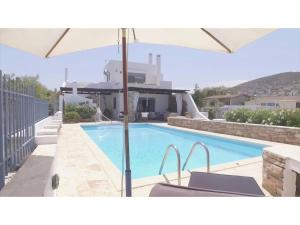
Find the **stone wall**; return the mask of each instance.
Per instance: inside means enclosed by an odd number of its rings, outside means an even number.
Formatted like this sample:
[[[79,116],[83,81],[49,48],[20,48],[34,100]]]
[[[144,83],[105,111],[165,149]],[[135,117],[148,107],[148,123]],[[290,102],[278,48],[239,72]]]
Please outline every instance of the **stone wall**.
[[[300,174],[297,174],[296,181],[296,196],[299,197],[300,197]]]
[[[284,159],[277,155],[266,151],[264,151],[263,156],[263,180],[262,185],[271,195],[276,196],[282,196],[283,188],[283,174],[285,167],[286,163]]]
[[[213,121],[195,120],[183,117],[168,117],[168,124],[174,126],[189,128],[199,130],[225,134],[245,137],[264,140],[277,142],[296,145],[300,145],[300,128],[285,127],[253,124],[241,123],[227,122]]]

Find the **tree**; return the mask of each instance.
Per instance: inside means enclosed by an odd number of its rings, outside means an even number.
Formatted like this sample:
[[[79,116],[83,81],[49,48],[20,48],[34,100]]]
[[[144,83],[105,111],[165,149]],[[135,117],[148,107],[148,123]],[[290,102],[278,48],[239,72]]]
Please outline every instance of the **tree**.
[[[218,95],[225,95],[229,93],[229,89],[223,86],[219,86],[221,87],[211,87],[200,89],[195,89],[194,94],[192,94],[193,100],[194,98],[195,103],[199,109],[205,106],[204,98],[211,96]]]
[[[49,102],[53,100],[54,99],[52,98],[56,96],[56,92],[48,89],[42,84],[40,83],[39,79],[39,75],[35,75],[37,76],[23,76],[19,78],[23,83],[26,86],[30,86],[34,85],[35,87],[35,96],[38,98],[49,101]]]
[[[24,76],[16,78],[17,79],[21,80],[22,83],[26,86],[34,86],[35,88],[35,97],[40,99],[45,100],[49,102],[49,115],[52,115],[54,112],[54,105],[55,105],[59,94],[56,89],[54,91],[50,90],[42,84],[40,83],[39,79],[39,75],[35,75],[37,76]]]

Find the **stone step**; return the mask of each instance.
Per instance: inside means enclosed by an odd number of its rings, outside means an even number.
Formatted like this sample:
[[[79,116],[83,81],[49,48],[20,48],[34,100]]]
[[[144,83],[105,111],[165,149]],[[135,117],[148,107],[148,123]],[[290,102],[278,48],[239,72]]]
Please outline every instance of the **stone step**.
[[[62,121],[60,120],[50,120],[49,123],[60,124],[62,124]]]
[[[35,136],[35,143],[38,145],[53,144],[57,144],[58,136],[59,135],[37,135],[39,136]]]
[[[58,131],[54,129],[42,129],[38,131],[37,132],[38,137],[39,136],[44,135],[57,135],[58,133]]]
[[[54,129],[59,130],[61,126],[56,124],[48,124],[44,126],[44,129]]]
[[[61,123],[60,122],[50,121],[50,122],[46,124],[46,126],[49,125],[55,125],[61,127]]]

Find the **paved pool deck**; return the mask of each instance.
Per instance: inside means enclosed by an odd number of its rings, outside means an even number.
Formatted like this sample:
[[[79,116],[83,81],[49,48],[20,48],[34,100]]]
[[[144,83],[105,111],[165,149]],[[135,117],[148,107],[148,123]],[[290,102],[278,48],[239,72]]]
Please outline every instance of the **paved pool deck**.
[[[116,186],[117,178],[113,177],[107,167],[100,158],[97,151],[93,147],[91,141],[85,136],[84,136],[79,124],[63,124],[58,140],[57,166],[56,170],[60,177],[60,184],[58,189],[56,192],[56,196],[88,196],[119,197],[121,194],[120,189]],[[261,187],[262,181],[262,159],[256,159],[240,165],[237,164],[224,167],[212,167],[212,172],[235,175],[250,176],[254,178]],[[134,188],[133,189],[133,196],[147,197],[155,182],[150,182],[147,184],[143,182]],[[187,185],[189,178],[187,177],[182,179],[182,185]],[[262,189],[268,197],[269,193],[262,188]],[[172,183],[176,183],[176,179],[170,182]]]

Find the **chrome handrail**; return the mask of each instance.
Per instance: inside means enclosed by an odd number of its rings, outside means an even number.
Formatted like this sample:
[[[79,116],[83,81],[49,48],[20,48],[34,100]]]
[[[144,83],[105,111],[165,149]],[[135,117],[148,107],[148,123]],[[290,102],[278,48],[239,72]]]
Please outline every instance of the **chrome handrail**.
[[[199,145],[203,148],[201,149],[204,149],[206,153],[207,163],[207,171],[209,174],[210,170],[210,155],[209,151],[207,147],[204,143],[200,142],[195,142],[192,147],[186,160],[183,166],[182,170],[184,170],[190,158],[194,151],[196,146]]]
[[[174,149],[176,153],[177,159],[177,165],[178,181],[178,185],[181,185],[181,160],[179,151],[175,145],[172,144],[168,146],[166,150],[165,154],[163,158],[159,172],[159,175],[161,175],[165,162],[169,153],[171,149]]]

